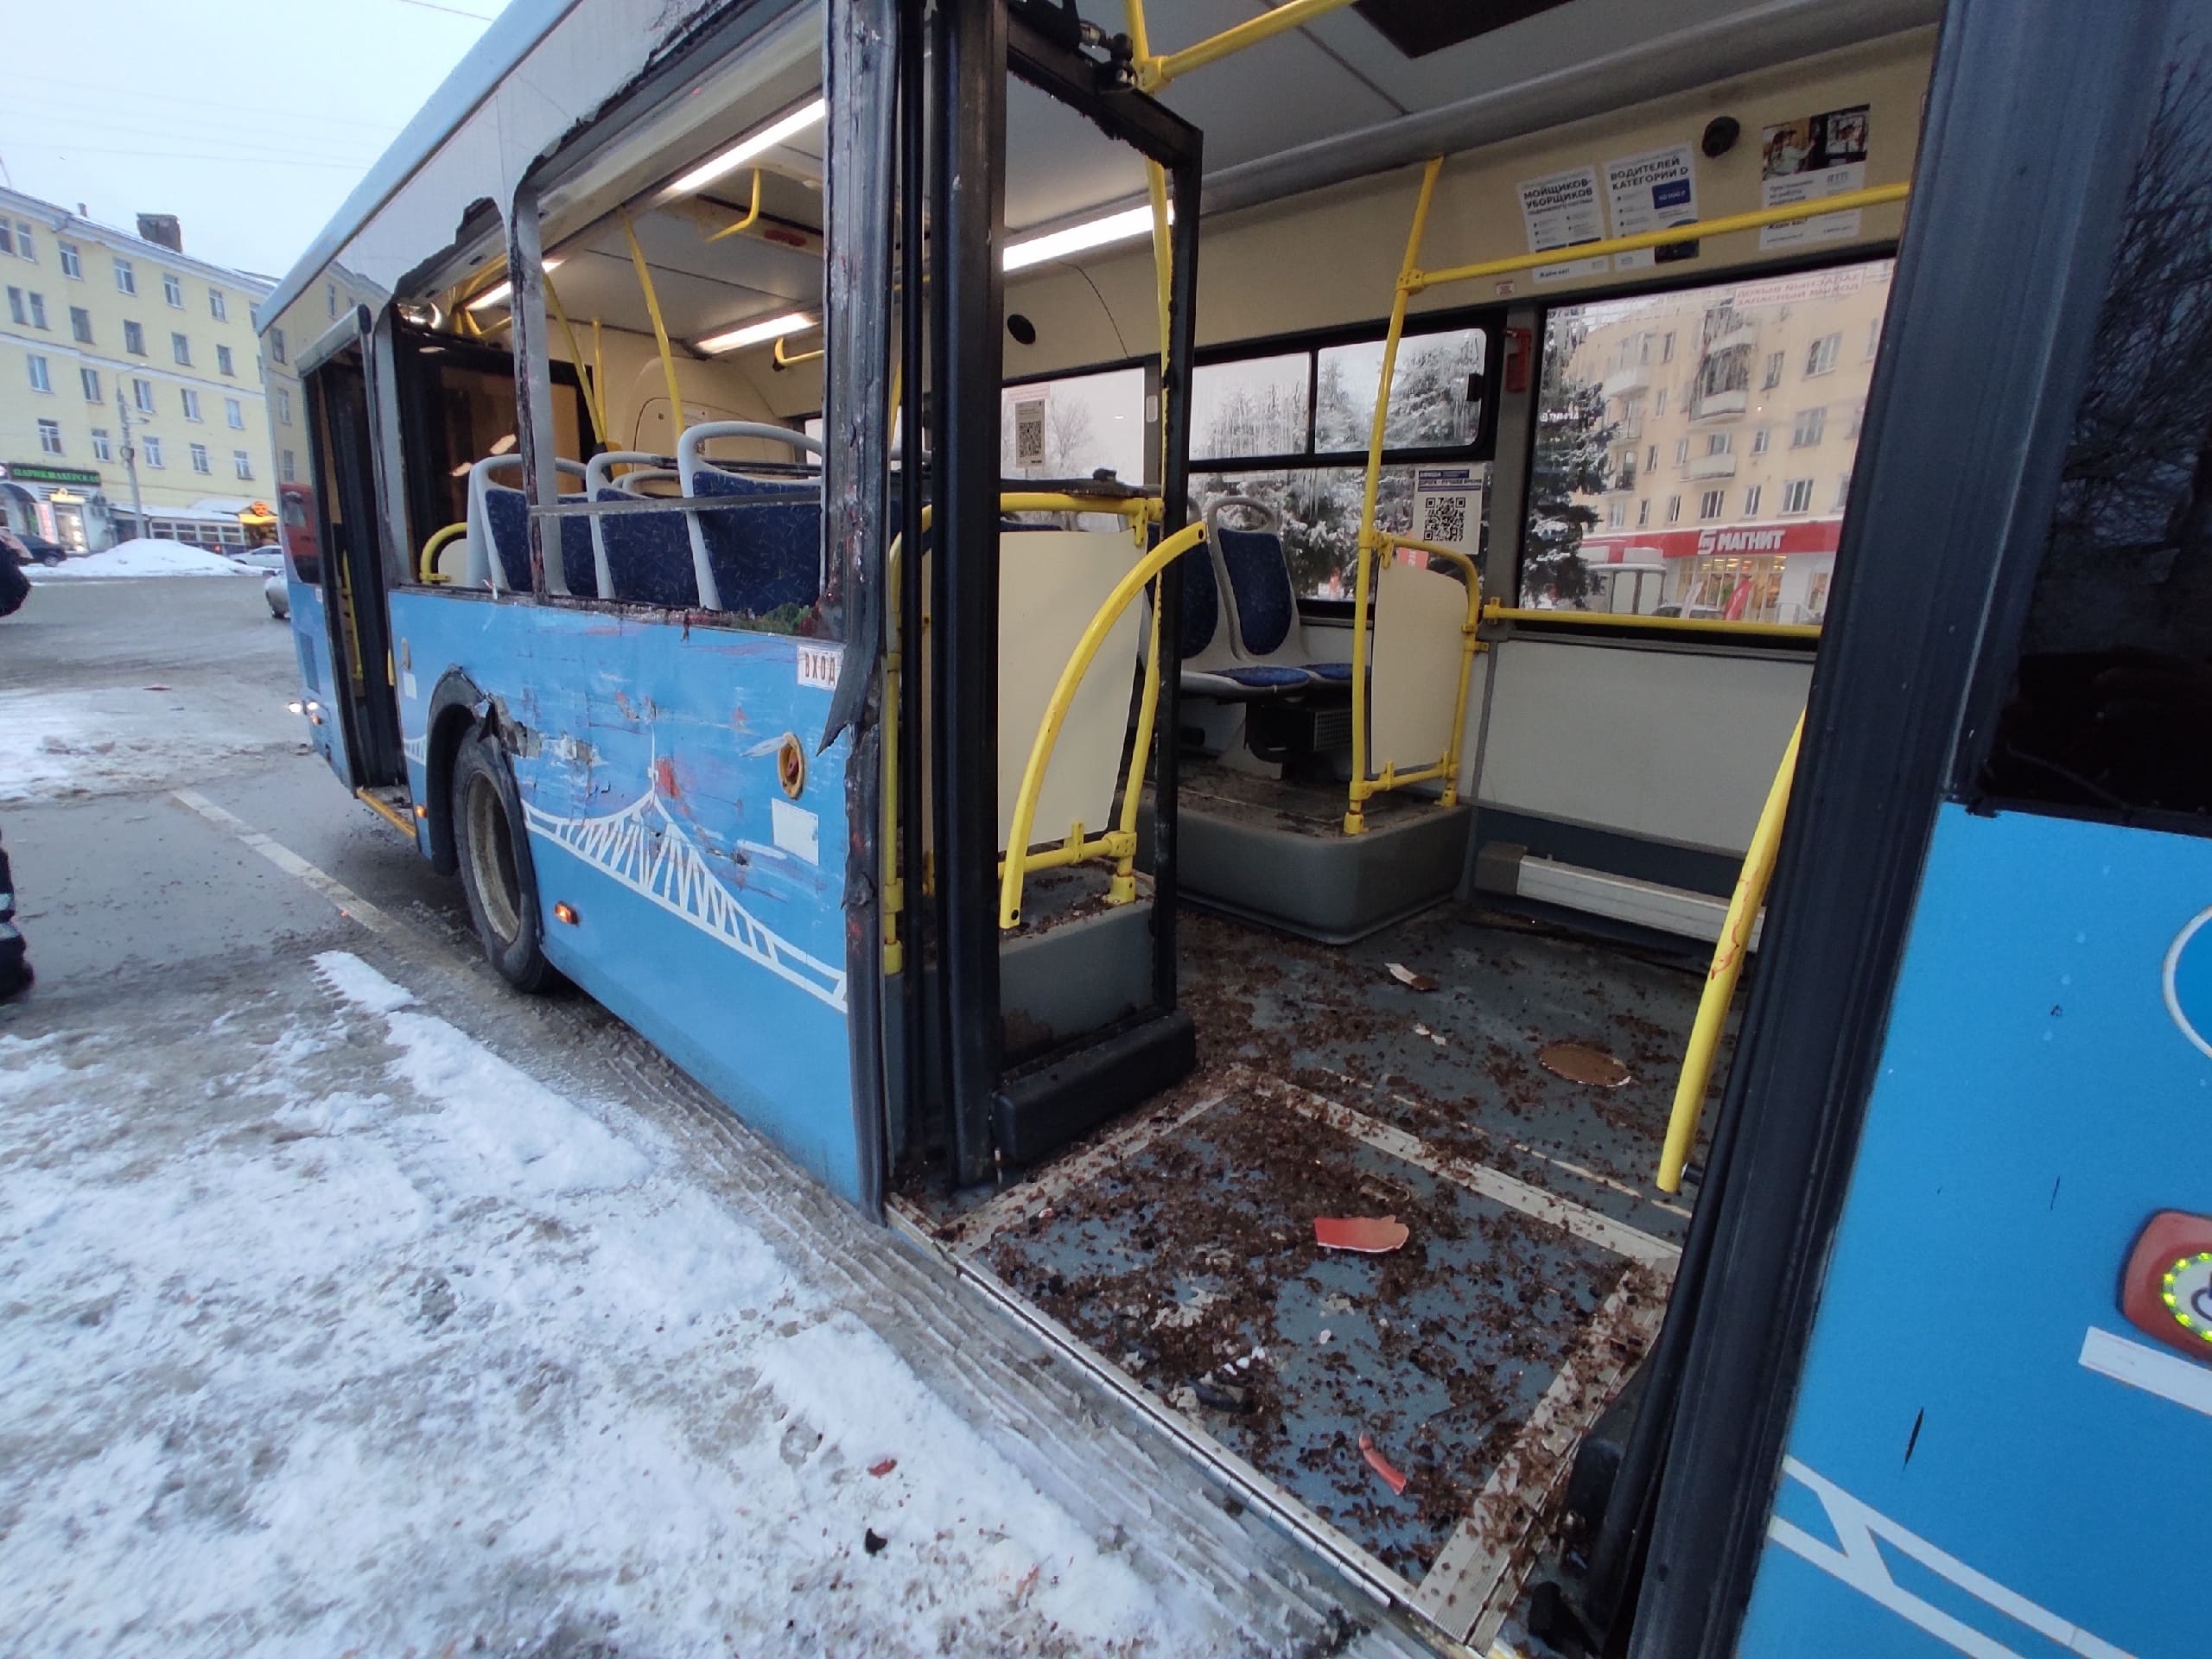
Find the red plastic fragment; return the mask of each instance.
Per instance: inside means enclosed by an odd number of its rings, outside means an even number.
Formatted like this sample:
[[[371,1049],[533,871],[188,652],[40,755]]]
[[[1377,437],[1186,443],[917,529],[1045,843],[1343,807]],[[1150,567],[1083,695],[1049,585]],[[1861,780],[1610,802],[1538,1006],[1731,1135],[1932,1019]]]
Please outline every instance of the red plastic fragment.
[[[1394,1217],[1317,1217],[1313,1223],[1316,1243],[1322,1248],[1374,1254],[1392,1252],[1402,1247],[1410,1237],[1410,1229]]]
[[[1402,1494],[1408,1484],[1408,1477],[1395,1467],[1376,1446],[1370,1435],[1363,1430],[1358,1436],[1358,1446],[1366,1462],[1391,1488],[1395,1494]]]
[[[887,1457],[871,1465],[867,1471],[871,1477],[879,1478],[884,1477],[894,1470],[897,1465],[896,1457]]]

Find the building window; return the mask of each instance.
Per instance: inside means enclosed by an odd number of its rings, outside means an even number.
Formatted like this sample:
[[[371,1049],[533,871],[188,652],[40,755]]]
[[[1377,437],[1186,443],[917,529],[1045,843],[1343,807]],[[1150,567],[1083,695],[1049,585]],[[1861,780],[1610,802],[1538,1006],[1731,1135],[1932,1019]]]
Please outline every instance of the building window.
[[[221,290],[212,288],[208,290],[210,314],[213,319],[219,321],[227,321],[227,305],[226,297]]]
[[[162,469],[165,466],[160,437],[149,434],[144,436],[141,447],[146,463],[150,468]]]
[[[135,271],[130,262],[117,257],[113,262],[114,278],[118,290],[127,295],[137,295]]]
[[[1656,394],[1654,403],[1654,416],[1663,416],[1666,413],[1668,392],[1666,388],[1659,388]]]
[[[227,425],[232,429],[244,429],[245,423],[241,402],[238,398],[227,397],[224,401]]]
[[[30,388],[36,392],[50,393],[52,389],[48,359],[42,355],[29,355],[27,359]]]
[[[1675,466],[1679,467],[1686,464],[1688,459],[1689,442],[1688,438],[1685,437],[1677,441],[1674,458]]]
[[[1647,498],[1638,501],[1637,507],[1637,528],[1641,529],[1648,526],[1649,516],[1650,500]]]
[[[1661,355],[1662,364],[1673,361],[1675,348],[1676,336],[1675,331],[1669,331],[1663,335]]]
[[[82,280],[82,270],[79,247],[73,244],[60,241],[58,245],[60,264],[64,276],[73,279]]]
[[[1609,505],[1609,527],[1617,530],[1625,528],[1625,503],[1617,499]]]
[[[1707,451],[1707,455],[1719,455],[1730,454],[1732,445],[1732,435],[1726,432],[1718,432],[1708,435]]]
[[[1770,441],[1770,428],[1760,427],[1753,434],[1751,453],[1756,455],[1767,454]]]
[[[13,322],[19,326],[28,326],[24,290],[11,285],[7,290],[10,317]]]
[[[1869,320],[1867,335],[1864,353],[1864,359],[1870,361],[1875,358],[1878,347],[1881,327],[1883,319],[1879,315]]]
[[[224,376],[234,376],[234,369],[232,348],[226,345],[219,345],[216,349],[218,372]]]
[[[233,451],[234,476],[239,480],[250,481],[253,476],[249,450],[238,449]]]
[[[35,262],[32,228],[29,221],[18,220],[15,222],[16,253],[25,260]]]
[[[1852,477],[1851,470],[1847,469],[1839,476],[1834,511],[1842,512],[1847,507]]]
[[[0,219],[0,253],[12,254],[14,251],[14,242],[9,221]]]
[[[1849,438],[1856,439],[1859,435],[1863,425],[1866,408],[1864,402],[1853,404],[1849,412],[1847,427],[1845,435]]]
[[[1722,514],[1725,490],[1714,489],[1702,493],[1700,499],[1699,515],[1700,521],[1718,519]]]
[[[200,400],[197,391],[190,388],[182,388],[180,392],[183,416],[188,421],[196,423],[201,420]]]
[[[288,448],[280,452],[280,476],[283,482],[290,483],[295,481],[296,466],[294,452]]]
[[[71,307],[70,311],[72,335],[78,343],[89,345],[94,343],[89,312],[85,308]]]
[[[184,303],[182,285],[180,278],[174,274],[165,273],[162,276],[165,302],[173,308],[182,308]]]
[[[172,333],[172,345],[174,361],[180,365],[189,366],[191,363],[191,355],[188,335],[181,333]]]
[[[292,409],[289,389],[283,387],[274,388],[273,394],[279,420],[283,424],[290,424],[292,421]]]
[[[91,433],[91,447],[95,459],[105,462],[112,461],[111,443],[109,430],[104,428],[92,428]]]
[[[1656,471],[1657,461],[1657,447],[1656,443],[1647,446],[1646,471]]]
[[[1666,513],[1666,522],[1669,524],[1679,523],[1681,518],[1681,499],[1679,495],[1669,497]]]
[[[146,352],[143,326],[137,321],[126,320],[124,324],[125,350],[130,353],[143,356],[146,355]]]
[[[31,325],[40,329],[48,328],[43,296],[35,291],[28,296]]]
[[[1800,514],[1809,511],[1814,481],[1808,478],[1786,481],[1782,512],[1785,514]]]
[[[154,412],[154,397],[152,384],[144,378],[135,378],[133,382],[133,401],[135,408],[141,412],[150,414]]]
[[[1808,377],[1824,374],[1834,371],[1840,356],[1841,336],[1840,332],[1829,334],[1813,341],[1808,349],[1805,374]]]
[[[280,327],[274,327],[270,330],[269,341],[269,354],[271,361],[281,365],[287,364],[286,348],[283,330]]]
[[[59,422],[48,419],[40,419],[37,423],[39,442],[41,454],[58,456],[64,453]]]
[[[1790,443],[1793,448],[1818,445],[1824,435],[1826,408],[1823,406],[1798,412],[1794,422]]]
[[[192,470],[198,474],[210,474],[211,467],[208,452],[205,443],[194,442],[188,446]]]
[[[1784,354],[1779,351],[1770,354],[1766,359],[1763,381],[1763,389],[1773,389],[1780,385],[1784,367]]]
[[[1748,518],[1755,516],[1759,509],[1763,489],[1762,485],[1753,484],[1745,489],[1743,499],[1743,516]]]
[[[80,384],[86,400],[89,403],[99,404],[102,400],[102,389],[99,370],[83,365],[80,369]]]

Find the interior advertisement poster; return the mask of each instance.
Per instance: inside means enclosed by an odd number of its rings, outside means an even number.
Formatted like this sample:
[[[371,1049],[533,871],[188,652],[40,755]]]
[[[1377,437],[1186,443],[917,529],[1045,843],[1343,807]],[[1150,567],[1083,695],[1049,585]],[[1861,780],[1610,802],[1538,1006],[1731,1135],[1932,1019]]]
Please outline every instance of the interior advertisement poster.
[[[1693,222],[1698,218],[1692,145],[1685,143],[1605,162],[1604,168],[1615,237],[1634,236]],[[1612,261],[1617,270],[1636,270],[1695,256],[1694,240],[1617,254]]]
[[[1541,253],[1605,239],[1605,213],[1595,167],[1586,166],[1519,182],[1518,190],[1531,253]],[[1530,273],[1536,283],[1555,282],[1604,275],[1611,269],[1609,259],[1601,255],[1537,267]]]
[[[1781,208],[1865,188],[1870,124],[1868,105],[1860,105],[1764,128],[1762,137],[1762,206]],[[1759,233],[1762,251],[1851,238],[1859,233],[1860,214],[1853,210],[1768,226]]]

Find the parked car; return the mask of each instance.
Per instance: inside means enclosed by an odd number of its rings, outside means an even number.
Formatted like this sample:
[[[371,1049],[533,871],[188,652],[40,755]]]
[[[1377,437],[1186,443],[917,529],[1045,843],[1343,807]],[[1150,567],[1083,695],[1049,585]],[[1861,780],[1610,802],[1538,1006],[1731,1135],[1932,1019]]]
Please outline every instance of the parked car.
[[[281,575],[283,569],[282,551],[272,543],[233,550],[226,550],[226,555],[235,561],[265,573]]]
[[[66,549],[34,531],[10,531],[10,538],[16,546],[18,563],[26,564],[35,562],[49,566],[60,564],[67,556]]]

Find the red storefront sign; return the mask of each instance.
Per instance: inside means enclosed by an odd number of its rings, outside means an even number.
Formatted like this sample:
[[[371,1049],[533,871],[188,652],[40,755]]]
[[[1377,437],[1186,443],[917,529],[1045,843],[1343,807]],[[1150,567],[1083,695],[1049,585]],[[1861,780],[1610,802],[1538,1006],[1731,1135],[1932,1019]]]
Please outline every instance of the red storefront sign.
[[[1611,564],[1650,563],[1663,559],[1703,556],[1771,556],[1835,552],[1840,545],[1840,517],[1745,524],[1585,536],[1581,546],[1582,556],[1593,563]]]

